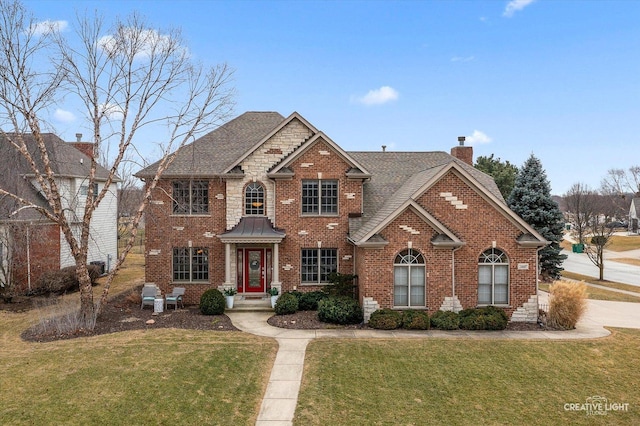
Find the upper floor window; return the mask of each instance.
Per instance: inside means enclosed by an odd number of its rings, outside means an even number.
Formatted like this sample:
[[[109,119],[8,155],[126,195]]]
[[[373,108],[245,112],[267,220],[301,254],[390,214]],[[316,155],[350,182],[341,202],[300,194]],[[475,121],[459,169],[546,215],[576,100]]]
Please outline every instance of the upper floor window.
[[[97,198],[99,191],[99,187],[97,182],[93,182],[93,192],[92,196],[94,200]],[[80,188],[80,195],[83,196],[87,196],[89,191],[89,186],[87,185],[81,185]]]
[[[208,191],[208,181],[204,180],[182,180],[178,181],[173,181],[173,214],[204,214],[208,213],[208,202],[209,198]]]
[[[302,214],[317,215],[329,215],[338,213],[338,180],[302,180]]]
[[[478,304],[485,305],[504,304],[508,304],[509,282],[509,261],[505,253],[498,249],[492,248],[483,252],[479,258],[478,275]]]
[[[399,307],[426,307],[425,292],[425,264],[424,257],[418,251],[411,249],[407,249],[397,255],[394,262],[394,306]]]
[[[264,189],[262,185],[255,182],[248,185],[245,190],[245,215],[264,215]]]

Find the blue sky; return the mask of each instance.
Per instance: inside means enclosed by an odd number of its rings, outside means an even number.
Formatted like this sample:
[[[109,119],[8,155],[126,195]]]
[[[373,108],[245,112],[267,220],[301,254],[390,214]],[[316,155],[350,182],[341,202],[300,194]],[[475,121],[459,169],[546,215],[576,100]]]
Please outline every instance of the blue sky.
[[[246,111],[277,111],[286,116],[296,110],[346,150],[379,150],[382,144],[396,151],[449,150],[463,134],[473,144],[475,156],[492,154],[519,166],[532,154],[541,159],[555,195],[564,193],[573,183],[582,182],[597,188],[608,169],[639,165],[640,91],[640,1],[416,1],[402,2],[380,1],[347,2],[327,1],[108,1],[25,1],[39,19],[73,22],[77,12],[99,10],[108,19],[137,10],[159,29],[180,27],[194,57],[208,65],[225,62],[235,69],[236,115]],[[63,103],[56,128],[63,139],[72,140],[82,123],[76,115]]]

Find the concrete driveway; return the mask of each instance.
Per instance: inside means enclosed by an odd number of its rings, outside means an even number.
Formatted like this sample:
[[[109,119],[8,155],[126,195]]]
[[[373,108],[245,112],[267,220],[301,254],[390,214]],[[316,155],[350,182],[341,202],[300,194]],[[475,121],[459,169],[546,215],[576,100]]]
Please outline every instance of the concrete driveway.
[[[588,306],[587,311],[577,325],[577,329],[583,328],[602,327],[606,326],[615,327],[640,329],[640,303],[588,300]],[[539,294],[539,304],[548,304],[548,293],[540,291]]]

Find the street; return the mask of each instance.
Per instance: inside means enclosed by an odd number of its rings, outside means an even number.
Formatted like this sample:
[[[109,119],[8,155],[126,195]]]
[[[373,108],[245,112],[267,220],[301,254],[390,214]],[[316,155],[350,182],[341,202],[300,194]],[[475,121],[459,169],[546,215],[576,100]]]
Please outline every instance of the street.
[[[635,266],[613,261],[612,258],[629,258],[640,259],[640,250],[633,250],[624,252],[615,252],[605,251],[604,274],[604,279],[610,281],[633,285],[640,286],[640,266]],[[563,268],[567,271],[598,278],[599,276],[599,270],[590,260],[586,253],[574,253],[570,250],[565,249],[560,253],[568,255],[567,259],[563,262]]]

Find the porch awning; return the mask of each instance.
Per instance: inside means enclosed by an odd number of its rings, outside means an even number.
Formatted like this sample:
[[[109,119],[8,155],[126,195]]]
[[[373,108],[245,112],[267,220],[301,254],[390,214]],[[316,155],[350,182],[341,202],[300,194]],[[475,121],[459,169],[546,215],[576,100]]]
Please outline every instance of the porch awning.
[[[218,236],[223,243],[280,243],[286,235],[283,231],[275,229],[270,221],[267,217],[253,217],[243,217],[237,225],[232,229]]]

